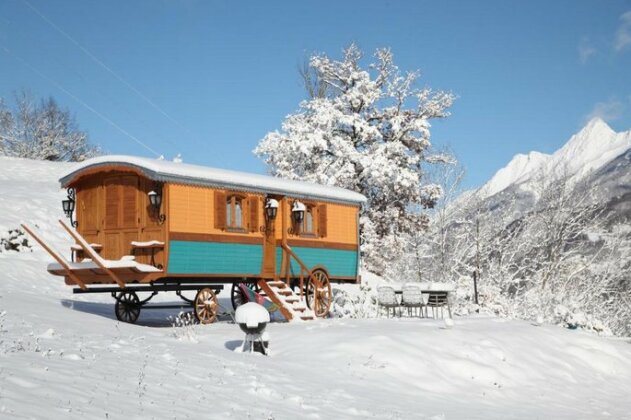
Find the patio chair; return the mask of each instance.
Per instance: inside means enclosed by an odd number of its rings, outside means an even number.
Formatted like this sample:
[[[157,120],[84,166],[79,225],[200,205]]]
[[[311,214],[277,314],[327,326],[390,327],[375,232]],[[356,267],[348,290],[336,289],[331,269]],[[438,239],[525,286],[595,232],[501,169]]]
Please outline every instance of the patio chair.
[[[384,308],[386,309],[388,319],[390,316],[390,310],[392,308],[393,316],[396,316],[396,309],[400,306],[397,300],[395,292],[393,288],[389,286],[381,286],[377,288],[378,296],[378,303],[379,309]]]
[[[422,291],[419,285],[415,284],[407,284],[403,286],[402,291],[401,308],[407,308],[408,312],[408,316],[412,316],[412,311],[417,312],[416,309],[418,309],[419,317],[423,315],[423,300]]]
[[[452,318],[452,315],[450,307],[448,292],[438,291],[429,291],[428,294],[427,307],[432,308],[433,319],[437,318],[438,309],[440,308],[441,318],[444,318],[444,307],[446,306],[448,311],[449,317]]]

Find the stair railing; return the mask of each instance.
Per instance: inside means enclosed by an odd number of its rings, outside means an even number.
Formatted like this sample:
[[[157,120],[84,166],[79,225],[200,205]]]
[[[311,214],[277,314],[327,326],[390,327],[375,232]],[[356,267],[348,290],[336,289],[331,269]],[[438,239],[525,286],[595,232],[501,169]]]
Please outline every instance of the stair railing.
[[[284,266],[285,282],[289,287],[289,282],[291,267],[291,258],[294,258],[299,265],[300,269],[300,273],[299,277],[300,283],[300,298],[302,299],[304,296],[304,277],[305,273],[309,278],[311,276],[311,272],[298,256],[295,253],[287,243],[283,242],[281,246],[289,258],[284,258]]]

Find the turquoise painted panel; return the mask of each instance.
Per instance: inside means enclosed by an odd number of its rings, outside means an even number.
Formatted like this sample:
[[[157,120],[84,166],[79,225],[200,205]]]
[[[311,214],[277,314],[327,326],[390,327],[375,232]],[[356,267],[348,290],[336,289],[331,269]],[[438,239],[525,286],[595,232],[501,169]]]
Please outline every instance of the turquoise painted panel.
[[[262,245],[208,242],[185,241],[171,240],[169,244],[169,252],[168,273],[173,274],[188,274],[197,273],[220,274],[251,274],[258,275],[261,269],[262,259]]]
[[[348,277],[357,275],[357,252],[350,250],[344,250],[317,248],[300,247],[292,247],[292,249],[308,268],[312,268],[317,265],[324,266],[332,277]],[[276,254],[277,272],[280,273],[281,265],[282,249],[277,246]],[[292,258],[291,261],[291,270],[293,275],[298,276],[300,272],[300,268],[297,262]]]

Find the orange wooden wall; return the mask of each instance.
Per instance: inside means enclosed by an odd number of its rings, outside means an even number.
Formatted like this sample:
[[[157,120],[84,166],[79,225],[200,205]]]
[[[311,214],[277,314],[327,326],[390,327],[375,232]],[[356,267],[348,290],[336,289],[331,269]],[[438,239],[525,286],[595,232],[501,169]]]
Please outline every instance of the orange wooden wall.
[[[169,213],[167,218],[171,232],[207,234],[227,234],[224,230],[215,228],[214,223],[214,195],[217,190],[206,187],[176,184],[168,184],[169,192]],[[245,204],[244,212],[246,216],[244,219],[244,228],[249,232],[230,232],[229,235],[240,236],[255,236],[262,237],[262,233],[258,232],[250,232],[250,223],[249,212],[246,199]],[[258,195],[261,197],[259,204],[261,208],[258,213],[258,225],[263,227],[264,221],[262,211],[262,195]],[[249,196],[253,196],[257,194],[246,194]]]
[[[170,232],[209,234],[222,234],[236,236],[263,237],[262,232],[249,232],[245,233],[228,232],[214,227],[214,197],[215,189],[204,187],[176,184],[168,184],[164,187],[169,187],[169,206],[167,220]],[[327,234],[325,238],[315,237],[303,237],[296,235],[288,235],[289,239],[299,241],[312,241],[333,242],[347,244],[357,244],[357,207],[339,204],[326,203],[327,210]],[[282,203],[276,222],[276,239],[282,239],[282,217],[285,217],[287,228],[291,226],[290,219],[291,215],[290,204],[294,200],[290,198],[286,201],[285,212]],[[263,226],[265,222],[262,209],[263,205],[263,195],[257,195],[260,197],[258,214],[259,226]],[[244,220],[246,224],[245,228],[249,231],[250,218],[246,216]],[[249,209],[245,208],[245,215],[249,214]],[[251,196],[256,194],[247,194]]]

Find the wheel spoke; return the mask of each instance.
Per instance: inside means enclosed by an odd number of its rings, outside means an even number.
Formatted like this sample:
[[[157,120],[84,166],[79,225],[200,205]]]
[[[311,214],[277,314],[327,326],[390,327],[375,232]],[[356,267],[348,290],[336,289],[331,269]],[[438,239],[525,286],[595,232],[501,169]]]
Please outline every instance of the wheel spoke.
[[[216,296],[212,289],[208,288],[200,289],[196,295],[195,302],[194,311],[197,318],[201,323],[205,324],[213,322],[216,317],[216,313],[215,309],[218,303],[217,304]],[[235,297],[238,292],[234,284],[232,297]],[[234,305],[234,298],[233,303]]]

